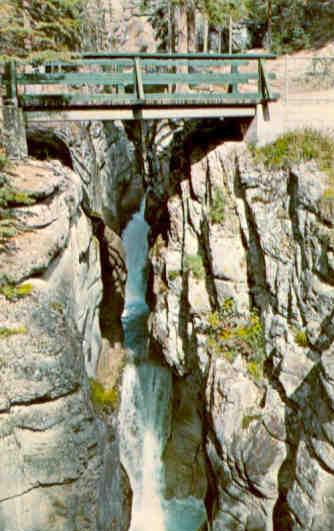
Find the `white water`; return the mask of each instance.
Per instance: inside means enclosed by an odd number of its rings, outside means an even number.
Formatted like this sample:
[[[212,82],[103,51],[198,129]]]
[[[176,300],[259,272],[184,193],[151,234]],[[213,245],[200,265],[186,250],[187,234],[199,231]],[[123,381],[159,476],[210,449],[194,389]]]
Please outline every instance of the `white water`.
[[[123,241],[127,255],[128,278],[126,288],[126,303],[122,320],[125,334],[125,344],[129,352],[130,361],[124,371],[120,412],[121,438],[120,445],[121,461],[128,474],[133,494],[133,501],[130,531],[196,531],[205,520],[206,516],[203,502],[191,497],[184,500],[165,500],[162,495],[164,484],[164,475],[162,455],[167,440],[170,421],[170,412],[172,385],[171,371],[147,359],[147,324],[148,308],[145,302],[146,280],[144,272],[146,263],[148,246],[147,241],[148,226],[144,219],[144,203],[141,210],[134,215],[123,234]]]

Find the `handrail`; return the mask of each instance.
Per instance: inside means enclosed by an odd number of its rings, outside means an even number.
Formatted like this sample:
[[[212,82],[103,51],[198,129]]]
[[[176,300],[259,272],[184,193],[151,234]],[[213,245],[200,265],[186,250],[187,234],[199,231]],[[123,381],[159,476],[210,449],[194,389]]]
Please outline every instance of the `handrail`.
[[[110,58],[130,58],[134,57],[145,58],[178,59],[213,59],[217,60],[222,59],[229,59],[233,60],[244,59],[255,60],[260,58],[265,59],[275,59],[278,57],[274,54],[269,53],[257,54],[224,54],[198,53],[160,53],[154,52],[150,53],[142,52],[135,53],[129,52],[103,52],[95,53],[88,52],[80,54],[81,57],[89,59]]]
[[[277,95],[270,95],[267,79],[274,76],[265,74],[262,63],[263,58],[274,58],[274,54],[194,54],[100,53],[98,54],[84,54],[76,61],[47,61],[37,67],[37,71],[18,65],[13,61],[5,63],[5,72],[1,80],[6,90],[5,97],[9,104],[22,106],[24,108],[51,108],[94,107],[160,105],[178,105],[184,107],[194,105],[212,105],[214,101],[219,105],[255,105],[277,99]],[[97,90],[90,91],[82,90],[82,86],[97,86]],[[54,86],[53,91],[41,90],[44,85]],[[258,66],[252,71],[247,67],[253,61]],[[34,91],[30,90],[28,86],[35,86]],[[90,70],[89,66],[100,67]]]

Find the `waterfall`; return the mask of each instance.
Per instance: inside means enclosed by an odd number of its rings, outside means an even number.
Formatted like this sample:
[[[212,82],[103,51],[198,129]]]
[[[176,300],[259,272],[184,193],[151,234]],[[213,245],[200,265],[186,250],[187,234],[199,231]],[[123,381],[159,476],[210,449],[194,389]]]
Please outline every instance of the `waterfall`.
[[[147,242],[148,226],[144,218],[144,210],[145,206],[143,201],[140,211],[134,215],[123,234],[123,242],[126,250],[128,274],[125,307],[122,319],[125,336],[125,345],[128,351],[129,360],[123,374],[122,393],[120,411],[120,425],[121,429],[120,446],[121,461],[128,474],[133,494],[133,501],[130,531],[197,531],[206,519],[205,507],[202,501],[191,497],[184,500],[167,500],[163,499],[164,475],[162,456],[169,434],[172,385],[171,371],[148,358],[147,345],[147,328],[148,308],[145,301],[146,287],[146,278],[145,274],[148,246]]]

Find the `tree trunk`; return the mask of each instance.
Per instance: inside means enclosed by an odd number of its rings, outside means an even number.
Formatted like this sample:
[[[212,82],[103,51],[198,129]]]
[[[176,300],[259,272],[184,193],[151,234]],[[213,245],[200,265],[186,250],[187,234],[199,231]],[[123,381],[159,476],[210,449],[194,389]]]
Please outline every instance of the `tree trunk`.
[[[268,0],[268,5],[267,24],[267,41],[268,49],[271,50],[272,46],[272,0]]]
[[[180,4],[176,5],[174,11],[175,31],[175,35],[176,45],[175,52],[180,53],[187,53],[188,49],[188,35],[187,12],[187,1],[183,0]]]
[[[203,52],[206,53],[208,52],[208,41],[209,27],[209,23],[208,18],[206,14],[204,14],[203,17]]]
[[[188,0],[187,18],[188,48],[188,52],[191,53],[195,53],[196,51],[196,11],[195,4],[193,0]]]

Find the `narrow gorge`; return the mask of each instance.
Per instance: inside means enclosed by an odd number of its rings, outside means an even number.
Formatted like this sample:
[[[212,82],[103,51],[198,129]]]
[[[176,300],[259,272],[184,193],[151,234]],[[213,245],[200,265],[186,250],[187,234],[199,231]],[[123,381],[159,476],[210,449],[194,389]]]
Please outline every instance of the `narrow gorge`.
[[[270,170],[243,140],[231,123],[225,131],[217,120],[205,124],[163,123],[147,128],[145,156],[140,131],[118,122],[92,123],[29,131],[30,159],[1,171],[0,191],[12,194],[6,204],[16,223],[16,234],[1,242],[0,281],[1,348],[0,427],[0,531],[285,531],[294,530],[329,531],[334,528],[334,451],[333,282],[334,274],[333,203],[330,177],[312,161],[291,164],[282,169]]]

